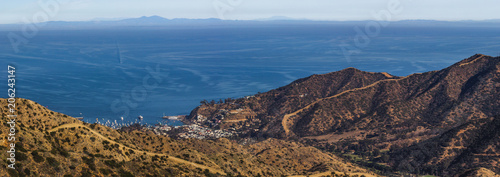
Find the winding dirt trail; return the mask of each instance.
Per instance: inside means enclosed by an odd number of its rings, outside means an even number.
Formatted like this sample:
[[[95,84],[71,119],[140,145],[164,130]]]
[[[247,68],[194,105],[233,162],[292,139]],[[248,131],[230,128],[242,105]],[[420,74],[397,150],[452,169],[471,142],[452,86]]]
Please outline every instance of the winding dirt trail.
[[[404,79],[413,75],[415,74],[413,74],[405,77],[394,79],[388,79],[380,80],[369,85],[363,87],[357,88],[352,89],[344,91],[335,95],[329,97],[321,98],[304,107],[289,114],[284,115],[283,119],[282,120],[282,125],[285,131],[286,136],[289,136],[291,131],[289,127],[291,123],[290,121],[290,117],[295,116],[299,113],[306,109],[308,109],[312,106],[316,104],[321,101],[329,99],[335,98],[342,95],[347,93],[366,89],[377,85],[380,83],[385,82],[396,81]]]
[[[328,172],[324,172],[311,175],[306,175],[308,176],[302,175],[293,175],[289,177],[321,177],[331,175],[332,171],[326,171]],[[359,175],[357,176],[365,175],[367,177],[377,177],[377,176],[372,174],[366,173],[348,173],[346,174],[353,175]],[[334,174],[344,174],[343,172],[333,171],[334,172],[336,173]]]
[[[76,123],[71,123],[69,124],[65,124],[54,128],[48,131],[49,132],[53,132],[63,128],[67,128],[80,127],[84,128],[96,135],[98,137],[104,140],[108,141],[112,143],[118,144],[120,148],[123,148],[128,150],[132,150],[136,152],[145,153],[150,156],[166,156],[167,158],[168,159],[178,163],[186,164],[191,165],[195,167],[200,168],[204,170],[207,169],[212,173],[218,173],[223,175],[227,175],[226,174],[223,170],[199,164],[182,159],[164,154],[145,151],[131,148],[121,143],[119,143],[104,136],[98,132],[90,128],[85,125]],[[123,154],[126,160],[129,161],[131,160],[124,154]]]
[[[226,120],[223,122],[228,123],[234,123],[246,121],[249,119],[235,119],[233,120]]]

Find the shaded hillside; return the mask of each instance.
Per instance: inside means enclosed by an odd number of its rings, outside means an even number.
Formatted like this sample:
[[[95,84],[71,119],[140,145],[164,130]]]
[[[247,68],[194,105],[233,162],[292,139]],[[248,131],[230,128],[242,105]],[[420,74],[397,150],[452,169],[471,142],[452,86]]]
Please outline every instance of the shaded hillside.
[[[420,126],[428,130],[437,128],[444,129],[450,128],[476,118],[484,118],[499,114],[498,86],[499,74],[498,63],[500,59],[478,54],[442,70],[416,74],[400,78],[391,76],[385,73],[369,73],[350,68],[340,71],[322,75],[314,75],[294,82],[286,86],[264,93],[249,97],[234,100],[228,99],[217,104],[213,102],[206,102],[192,111],[188,120],[195,122],[208,122],[221,128],[233,128],[249,132],[254,136],[302,137],[322,135],[330,133],[340,133],[366,129],[379,129],[375,134],[388,133],[393,135],[415,130]],[[221,124],[212,123],[220,120]]]
[[[265,138],[270,136],[298,140],[337,153],[356,156],[357,161],[364,161],[386,172],[388,164],[391,169],[399,169],[400,162],[387,163],[392,159],[387,159],[388,154],[434,137],[444,136],[444,133],[458,127],[467,125],[480,120],[485,120],[500,114],[500,58],[477,54],[441,70],[415,74],[404,77],[393,77],[385,73],[368,73],[351,68],[323,75],[316,75],[296,81],[287,86],[251,97],[234,100],[225,100],[224,103],[207,102],[192,111],[189,120],[221,129],[235,129],[244,133],[239,137]],[[443,166],[436,165],[440,162],[429,161],[429,165],[439,167],[436,171],[443,172],[459,168],[447,165]],[[472,165],[463,167],[489,167],[480,160]],[[460,140],[464,144],[480,143],[473,138]],[[462,159],[458,153],[452,155],[452,159]],[[417,160],[410,159],[411,163],[417,163]],[[498,173],[500,169],[490,168]]]
[[[31,100],[17,99],[18,117],[16,121],[17,140],[16,145],[16,170],[0,169],[0,173],[12,176],[226,176],[273,176],[307,174],[312,174],[331,171],[352,173],[357,172],[369,175],[367,171],[340,159],[331,154],[323,152],[315,148],[296,143],[272,139],[251,145],[241,145],[227,139],[207,140],[197,140],[193,139],[177,140],[155,134],[147,128],[125,131],[116,130],[97,124],[88,124],[65,115],[51,111]],[[9,144],[7,137],[7,103],[6,99],[0,99],[0,110],[4,126],[0,127],[1,141],[0,150],[6,151]],[[1,153],[0,158],[6,159],[7,153]],[[0,165],[7,166],[7,162],[2,160]],[[263,148],[273,148],[266,152]]]
[[[500,114],[500,99],[499,101],[500,91],[496,85],[500,80],[499,63],[500,59],[482,55],[476,55],[440,71],[436,71],[419,74],[414,74],[403,78],[383,80],[369,86],[353,90],[322,100],[291,116],[288,121],[293,132],[299,136],[305,136],[320,135],[332,132],[345,132],[360,129],[382,129],[392,134],[402,128],[409,129],[416,129],[418,125],[427,128],[450,128],[473,119],[484,118]]]
[[[409,147],[397,150],[391,153],[391,162],[397,169],[401,170],[410,171],[415,173],[424,172],[446,176],[449,176],[465,169],[473,169],[483,167],[498,172],[500,171],[500,116],[470,121],[446,132],[436,137],[413,145]]]
[[[499,175],[495,173],[490,170],[483,168],[478,168],[476,169],[468,170],[458,176],[461,177],[500,177],[500,175]]]
[[[349,90],[366,86],[378,81],[390,78],[398,78],[385,73],[374,73],[361,71],[354,68],[348,68],[343,70],[326,74],[318,75],[313,75],[309,77],[297,80],[286,86],[263,93],[235,100],[230,99],[222,100],[217,104],[214,102],[206,102],[192,111],[188,119],[193,122],[200,122],[200,116],[209,120],[207,121],[214,121],[219,120],[223,117],[225,120],[221,128],[234,128],[239,129],[241,133],[247,130],[242,124],[251,122],[253,129],[262,129],[259,136],[268,137],[284,137],[284,131],[281,127],[281,122],[280,117],[287,113],[293,112],[318,100],[319,99],[331,96]]]

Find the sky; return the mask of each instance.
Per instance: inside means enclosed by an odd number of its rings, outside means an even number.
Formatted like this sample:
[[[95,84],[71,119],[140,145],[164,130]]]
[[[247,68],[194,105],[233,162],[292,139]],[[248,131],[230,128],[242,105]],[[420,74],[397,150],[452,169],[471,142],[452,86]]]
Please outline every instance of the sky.
[[[385,18],[384,20],[440,20],[448,21],[469,20],[479,20],[500,19],[500,1],[496,0],[369,0],[0,0],[0,24],[52,21],[73,21],[106,20],[129,18],[157,15],[167,18],[190,18],[194,19],[213,18],[218,18],[230,20],[245,20],[262,19],[277,16],[282,16],[297,19],[344,21],[357,20],[377,20],[377,14],[389,14],[390,19]]]

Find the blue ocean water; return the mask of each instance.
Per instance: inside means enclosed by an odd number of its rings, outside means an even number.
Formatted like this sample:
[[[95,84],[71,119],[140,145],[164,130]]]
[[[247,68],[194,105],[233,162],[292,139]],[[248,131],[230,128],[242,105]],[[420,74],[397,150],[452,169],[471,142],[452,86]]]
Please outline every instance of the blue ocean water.
[[[231,97],[235,98],[266,91],[288,84],[294,80],[314,74],[326,73],[352,67],[367,71],[382,72],[402,76],[414,73],[441,69],[470,56],[479,53],[497,56],[500,52],[500,37],[498,28],[488,27],[465,28],[421,26],[389,26],[381,29],[378,35],[369,37],[363,45],[356,46],[354,25],[338,24],[292,24],[268,25],[247,25],[174,28],[143,28],[68,30],[41,30],[15,53],[6,35],[11,31],[0,31],[0,57],[2,72],[6,74],[7,64],[15,65],[17,72],[17,96],[33,100],[55,111],[78,117],[82,115],[87,122],[119,120],[123,116],[127,122],[134,122],[140,114],[145,117],[142,122],[152,124],[162,120],[162,114],[173,115],[187,114],[203,100],[217,100]],[[339,45],[344,44],[354,46],[359,50],[347,59]],[[1,90],[7,90],[7,84],[1,84]]]

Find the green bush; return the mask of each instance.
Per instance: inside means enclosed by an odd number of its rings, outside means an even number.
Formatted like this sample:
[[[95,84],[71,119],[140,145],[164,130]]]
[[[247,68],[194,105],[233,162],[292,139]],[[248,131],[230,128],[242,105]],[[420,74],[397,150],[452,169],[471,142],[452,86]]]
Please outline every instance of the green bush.
[[[122,169],[120,169],[119,172],[120,177],[133,177],[135,176],[131,173]]]
[[[92,177],[93,176],[91,172],[88,170],[90,169],[82,168],[81,175],[82,173],[81,177]]]
[[[113,172],[109,169],[106,169],[100,168],[99,170],[103,175],[110,176],[108,175],[112,173]]]
[[[97,170],[96,169],[95,162],[94,164],[94,160],[95,159],[91,158],[82,157],[82,161],[86,164],[87,164],[89,168],[93,171]]]
[[[58,153],[65,157],[69,157],[69,152],[68,152],[65,150],[61,148],[57,150],[60,152]]]
[[[115,168],[119,168],[123,166],[123,163],[117,163],[116,160],[108,160],[104,161],[105,164],[110,167]]]
[[[24,172],[26,175],[31,175],[31,171],[27,168],[26,169],[25,167]]]
[[[60,164],[56,159],[51,157],[47,157],[46,159],[48,164],[54,167],[58,167]]]
[[[17,152],[16,155],[16,160],[22,161],[27,159],[27,158],[26,154],[25,154],[21,152]]]
[[[19,176],[18,172],[16,170],[9,168],[8,167],[7,171],[9,175],[15,177]]]
[[[44,161],[45,159],[41,156],[38,154],[38,151],[34,151],[31,153],[35,162],[39,163]]]

